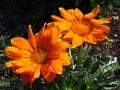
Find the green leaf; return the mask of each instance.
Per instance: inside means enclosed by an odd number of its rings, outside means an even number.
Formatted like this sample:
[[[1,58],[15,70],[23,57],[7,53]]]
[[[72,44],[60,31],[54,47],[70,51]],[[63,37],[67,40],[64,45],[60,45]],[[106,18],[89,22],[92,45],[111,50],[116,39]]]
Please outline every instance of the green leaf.
[[[10,80],[6,79],[1,79],[0,82],[0,86],[6,86],[10,85]]]

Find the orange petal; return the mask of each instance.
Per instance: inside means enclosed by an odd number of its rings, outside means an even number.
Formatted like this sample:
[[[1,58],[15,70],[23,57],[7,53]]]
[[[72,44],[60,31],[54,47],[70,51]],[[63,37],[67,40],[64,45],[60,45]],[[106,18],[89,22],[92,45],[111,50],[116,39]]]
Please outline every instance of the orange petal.
[[[91,30],[91,34],[95,34],[104,33],[109,33],[110,31],[110,30],[109,26],[102,25],[98,25],[100,26],[97,26]]]
[[[106,35],[104,33],[100,33],[98,34],[94,34],[94,36],[96,39],[96,41],[103,41],[104,39],[108,39]]]
[[[65,30],[67,33],[70,27],[70,24],[67,22],[53,22],[54,24],[54,26],[58,27],[58,30],[63,33]]]
[[[11,40],[11,44],[16,47],[22,50],[27,50],[32,52],[33,50],[31,46],[30,45],[27,40],[21,37],[15,37],[17,38],[12,38]]]
[[[50,72],[48,76],[47,77],[43,77],[45,78],[47,82],[51,82],[55,79],[56,75],[54,72]]]
[[[45,30],[47,25],[46,24],[45,22],[44,24],[40,31],[36,34],[35,33],[35,37],[38,47],[41,46],[45,46],[43,45],[45,41],[46,41],[44,37],[46,36],[46,34]]]
[[[29,51],[25,50],[21,50],[15,47],[9,46],[5,48],[5,54],[7,57],[16,59],[21,58],[30,57],[31,53]]]
[[[72,21],[77,21],[75,14],[75,10],[73,9],[68,9],[67,12],[73,17]]]
[[[51,44],[55,46],[53,48],[52,46],[50,51],[53,50],[53,52],[58,51],[64,51],[68,48],[69,44],[68,42],[64,41],[60,40],[62,41],[59,41],[54,44]],[[51,48],[49,48],[49,49],[50,49]]]
[[[39,33],[36,33],[35,36],[35,38],[36,44],[39,38]]]
[[[75,10],[75,15],[78,21],[82,21],[83,17],[83,13],[77,8]]]
[[[29,82],[30,82],[32,77],[30,76],[30,72],[26,72],[28,73],[23,73],[20,75],[23,82],[25,84]]]
[[[60,32],[57,27],[56,27],[52,24],[48,24],[48,27],[46,29],[47,37],[46,35],[47,38],[46,43],[48,39],[50,39],[50,43],[54,44],[54,42],[55,44],[57,40],[58,41],[60,34]],[[49,31],[51,32],[48,32]]]
[[[6,61],[6,65],[5,63],[6,67],[13,67],[12,61],[8,61],[7,63]]]
[[[63,38],[63,40],[70,42],[71,42],[73,37],[74,37],[75,34],[71,31],[69,31]]]
[[[35,79],[39,77],[40,77],[40,73],[41,65],[38,65],[36,68],[35,72],[34,73],[34,77]]]
[[[14,60],[10,63],[12,63],[12,65],[19,67],[21,67],[26,66],[26,62],[27,64],[31,64],[33,63],[29,61],[31,60],[27,58],[23,58],[23,59]]]
[[[46,77],[46,80],[49,82],[51,82],[55,79],[56,75],[55,73],[51,72],[50,73],[48,77]]]
[[[53,23],[51,23],[47,25],[45,30],[42,32],[39,33],[43,35],[39,35],[38,45],[44,47],[45,48],[50,47],[48,46],[55,43],[57,42],[55,41],[58,41],[60,33],[60,31],[58,31],[57,27],[55,27]],[[49,41],[49,42],[48,43],[48,41]],[[49,45],[48,45],[48,44],[49,44]]]
[[[55,45],[51,45],[51,47],[49,47],[48,52],[47,59],[55,59],[59,57],[60,52],[65,51],[66,51],[67,47],[68,49],[69,44],[67,42],[63,41],[59,42],[58,41]],[[53,46],[54,46],[54,47],[53,48]]]
[[[63,72],[63,68],[59,61],[60,60],[51,60],[50,71],[51,71],[57,74],[62,74]]]
[[[28,28],[28,41],[33,48],[36,48],[36,43],[35,38],[32,31],[31,25],[29,25]]]
[[[30,65],[27,65],[19,68],[14,72],[21,74],[19,73],[30,72],[34,69],[34,65],[33,67],[31,63]]]
[[[70,60],[68,56],[68,53],[64,52],[63,52],[61,53],[60,54],[60,55],[58,59],[61,64],[64,65],[70,65]]]
[[[103,24],[108,23],[110,22],[111,18],[102,18],[100,19],[96,20],[98,19],[93,19],[91,20],[91,24],[94,26]]]
[[[93,9],[90,13],[84,15],[84,20],[90,21],[91,19],[95,18],[95,17],[98,13],[100,9],[100,6],[99,5]]]
[[[76,35],[74,35],[72,42],[72,47],[75,48],[81,45],[82,43],[83,45],[83,37],[78,35],[77,33]]]
[[[57,22],[57,21],[60,22],[66,22],[68,21],[63,18],[59,17],[55,15],[51,15],[51,19]]]
[[[73,9],[68,9],[67,12],[71,14],[71,15],[75,17],[75,10]],[[75,20],[76,20],[76,19],[75,18]]]
[[[50,67],[49,63],[46,63],[42,65],[41,68],[41,72],[43,77],[49,82],[50,82],[55,78],[54,74],[55,76],[55,72],[52,77],[50,73],[52,73],[50,71]]]
[[[69,21],[75,20],[74,19],[74,17],[63,8],[61,6],[59,9],[61,16],[68,20]]]
[[[84,41],[90,43],[96,44],[96,40],[94,36],[92,34],[88,34],[84,36]]]

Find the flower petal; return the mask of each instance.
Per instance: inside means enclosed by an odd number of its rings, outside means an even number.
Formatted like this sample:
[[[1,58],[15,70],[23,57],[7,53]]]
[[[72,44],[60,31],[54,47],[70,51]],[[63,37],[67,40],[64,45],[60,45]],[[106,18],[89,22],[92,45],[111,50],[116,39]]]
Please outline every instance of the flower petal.
[[[62,41],[59,41],[55,44],[51,44],[55,46],[53,47],[52,48],[51,46],[51,50],[56,51],[65,51],[66,49],[67,47],[68,49],[69,43],[65,41],[60,40]],[[49,49],[50,49],[50,48],[49,48]]]
[[[62,42],[58,42],[54,45],[51,45],[55,47],[49,47],[47,58],[48,59],[55,59],[59,57],[60,52],[65,51],[66,51],[66,49],[69,45],[69,43],[65,41],[60,41]]]
[[[96,40],[94,36],[92,34],[88,34],[84,36],[84,41],[90,43],[96,44]]]
[[[51,60],[50,71],[55,73],[58,74],[62,74],[63,72],[63,68],[59,61],[60,60]]]
[[[67,20],[65,20],[65,19],[55,15],[51,15],[51,19],[57,22],[67,22]]]
[[[60,54],[59,59],[58,59],[61,64],[64,65],[70,65],[70,60],[68,56],[68,53],[64,52],[63,52],[61,53]]]
[[[77,33],[76,35],[74,35],[72,42],[72,47],[75,48],[81,45],[82,43],[83,45],[83,37],[78,35]]]
[[[27,64],[31,64],[31,63],[29,58],[25,58],[21,59],[15,60],[10,61],[12,65],[19,67],[21,67],[26,66],[26,62]]]
[[[22,50],[27,50],[32,52],[33,50],[31,46],[30,45],[27,40],[21,37],[15,37],[17,38],[12,38],[11,40],[11,44],[16,47]]]
[[[56,75],[54,72],[50,72],[48,76],[46,77],[45,78],[47,82],[51,82],[55,79]]]
[[[46,43],[49,38],[51,44],[53,44],[57,42],[59,40],[60,32],[57,27],[54,26],[54,24],[50,24],[52,23],[48,24],[47,28],[45,29],[50,31],[48,32],[50,33],[47,33],[48,31],[46,33],[47,37],[46,35],[47,39],[46,37]],[[47,45],[48,45],[48,44],[47,43]]]
[[[95,27],[91,30],[91,34],[95,34],[104,33],[109,33],[110,32],[110,28],[108,26],[104,25],[100,25]]]
[[[89,21],[95,17],[98,13],[100,9],[100,6],[99,5],[93,9],[90,13],[84,15],[84,20],[89,22]]]
[[[12,64],[12,61],[7,61],[9,62],[5,62],[7,63],[5,64],[7,68],[15,66]]]
[[[21,58],[30,57],[31,54],[32,53],[26,50],[21,50],[17,48],[12,46],[9,46],[5,48],[5,55],[10,58],[18,59]]]
[[[31,65],[27,65],[19,68],[18,69],[17,68],[15,72],[19,74],[27,72],[31,72],[33,69],[32,63]],[[32,67],[31,68],[31,66],[32,66]]]
[[[103,24],[108,23],[110,22],[111,18],[103,18],[99,19],[98,20],[96,19],[92,19],[91,21],[91,25],[94,26]]]
[[[70,30],[63,38],[63,40],[70,42],[71,42],[75,34]]]
[[[77,7],[75,10],[75,15],[78,21],[82,21],[83,19],[83,14]]]
[[[31,78],[30,72],[26,72],[28,73],[22,73],[20,76],[24,84],[28,83],[29,81],[30,83],[32,76]]]
[[[104,33],[100,33],[98,34],[94,34],[94,38],[95,37],[97,41],[101,41],[107,39],[108,39],[106,35]]]
[[[71,14],[71,15],[75,17],[75,10],[73,9],[68,9],[67,12]]]
[[[49,63],[45,63],[47,64],[43,64],[41,68],[41,72],[43,77],[49,82],[53,81],[56,76],[56,73],[50,71],[50,67]]]
[[[69,21],[75,20],[74,19],[74,17],[63,8],[61,6],[59,9],[61,16],[68,20]]]
[[[41,65],[38,65],[36,68],[35,72],[34,73],[34,79],[38,78],[39,76],[40,78],[40,73]]]
[[[28,28],[28,41],[33,48],[36,48],[36,43],[35,38],[32,31],[31,25],[29,25]]]
[[[68,32],[69,28],[70,28],[70,24],[67,22],[52,22],[55,24],[53,25],[59,28],[57,29],[61,32],[63,33],[61,34],[65,34],[62,32]]]

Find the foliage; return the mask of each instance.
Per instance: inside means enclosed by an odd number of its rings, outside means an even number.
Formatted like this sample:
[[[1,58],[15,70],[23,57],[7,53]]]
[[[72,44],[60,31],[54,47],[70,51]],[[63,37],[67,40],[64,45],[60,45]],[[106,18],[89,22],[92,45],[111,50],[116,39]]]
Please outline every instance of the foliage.
[[[69,69],[67,68],[68,69],[64,72],[68,72],[66,73],[64,73],[62,77],[63,78],[63,82],[61,79],[62,82],[57,82],[59,86],[60,89],[57,90],[94,90],[98,89],[100,90],[102,89],[107,90],[108,87],[111,90],[115,89],[117,85],[120,85],[120,77],[116,78],[116,75],[114,73],[115,70],[120,68],[119,63],[118,65],[117,58],[115,57],[113,57],[108,54],[103,55],[100,57],[94,57],[88,54],[88,50],[89,46],[87,44],[85,45],[80,47],[80,50],[77,56],[76,57],[76,63],[72,64]]]

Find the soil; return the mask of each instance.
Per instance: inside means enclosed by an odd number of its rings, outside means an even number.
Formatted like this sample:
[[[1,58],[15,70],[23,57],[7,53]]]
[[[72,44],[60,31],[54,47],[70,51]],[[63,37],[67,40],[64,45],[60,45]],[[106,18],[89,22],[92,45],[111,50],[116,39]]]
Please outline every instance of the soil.
[[[112,15],[112,19],[110,25],[111,31],[109,35],[109,37],[111,41],[110,52],[113,56],[117,57],[117,59],[120,63],[120,7],[114,7],[110,15],[111,17]]]

